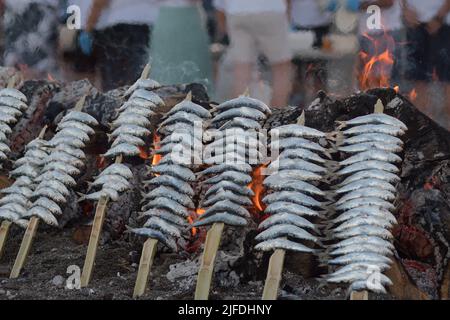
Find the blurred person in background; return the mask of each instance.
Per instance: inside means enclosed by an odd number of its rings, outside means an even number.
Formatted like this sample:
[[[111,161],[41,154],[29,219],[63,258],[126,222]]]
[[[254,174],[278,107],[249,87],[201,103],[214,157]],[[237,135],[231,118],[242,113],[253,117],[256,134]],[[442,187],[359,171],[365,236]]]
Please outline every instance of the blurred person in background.
[[[332,14],[331,11],[323,9],[317,0],[290,0],[290,20],[293,29],[297,31],[310,31],[314,33],[314,39],[313,48],[327,50],[329,45],[325,38],[329,34],[331,27]],[[327,75],[327,64],[326,60],[318,59],[306,59],[299,57],[294,59],[294,63],[297,67],[296,78],[293,91],[300,93],[304,104],[308,102],[317,91],[326,89]],[[312,76],[312,86],[306,86],[310,76]]]
[[[5,66],[14,67],[22,71],[23,79],[39,79],[46,78],[50,75],[57,79],[59,79],[57,57],[57,29],[59,22],[58,9],[61,1],[56,0],[4,0],[4,15],[3,19],[4,41],[4,61]]]
[[[96,83],[95,67],[96,63],[94,55],[85,55],[81,50],[80,45],[77,41],[81,32],[86,29],[87,19],[89,15],[93,0],[64,0],[64,5],[60,8],[61,10],[62,23],[59,27],[58,48],[58,53],[60,57],[60,71],[63,79],[67,82],[81,80],[87,78],[93,84],[101,88],[101,83]],[[71,20],[73,13],[67,13],[67,7],[74,5],[78,7],[80,11],[80,21],[81,30],[73,29],[69,29],[68,22],[75,22]]]
[[[430,100],[429,100],[431,81],[436,80],[444,83],[445,91],[445,105],[447,114],[450,116],[450,13],[450,0],[402,0],[404,20],[407,27],[407,56],[406,77],[411,80],[415,81],[415,89],[417,92],[417,98],[416,102],[417,106],[430,111]]]
[[[206,16],[202,6],[202,1],[198,0],[164,0],[160,8],[160,11],[155,26],[153,36],[153,43],[150,52],[150,57],[152,65],[152,78],[163,84],[176,84],[197,82],[205,85],[211,95],[213,95],[212,66],[212,61],[209,48],[210,42],[206,26]]]
[[[151,33],[151,29],[157,17],[160,0],[93,0],[87,19],[85,28],[79,35],[78,41],[82,52],[87,56],[94,55],[103,90],[107,91],[122,86],[131,84],[138,79],[144,66],[148,63],[148,57]]]
[[[347,0],[347,9],[351,11],[360,11],[359,33],[360,53],[357,69],[360,89],[364,90],[375,87],[390,86],[398,85],[401,77],[401,32],[403,28],[400,0],[369,0],[365,1],[353,0]],[[381,25],[377,25],[373,24],[373,11],[367,12],[368,8],[373,5],[378,6],[381,10]]]
[[[220,34],[228,34],[230,41],[229,55],[234,65],[234,96],[241,95],[249,86],[253,68],[260,54],[264,55],[270,63],[272,76],[272,106],[281,107],[287,106],[291,88],[291,53],[288,43],[289,22],[287,0],[268,0],[264,1],[256,0],[215,0],[215,6],[218,11],[218,28]]]

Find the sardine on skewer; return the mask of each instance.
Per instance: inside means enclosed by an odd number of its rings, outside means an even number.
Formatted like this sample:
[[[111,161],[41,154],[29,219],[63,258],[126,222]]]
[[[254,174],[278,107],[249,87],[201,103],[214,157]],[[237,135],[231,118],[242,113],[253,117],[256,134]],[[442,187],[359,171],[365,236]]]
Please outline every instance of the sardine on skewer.
[[[381,273],[390,265],[393,251],[391,228],[397,223],[395,216],[391,213],[395,208],[392,203],[396,197],[396,189],[394,184],[400,181],[396,164],[403,160],[396,153],[402,152],[403,142],[399,137],[407,130],[406,126],[399,120],[384,114],[371,114],[340,123],[342,128],[349,127],[343,133],[344,137],[338,150],[351,155],[340,163],[341,169],[337,172],[338,176],[346,176],[344,180],[335,187],[335,193],[341,197],[335,204],[335,209],[338,214],[328,221],[328,225],[323,231],[329,239],[336,242],[328,246],[326,255],[328,264],[340,266],[336,271],[323,277],[330,283],[348,283],[351,290],[366,290],[385,293],[385,285],[391,285],[391,280]],[[370,277],[376,272],[378,283],[370,285]]]

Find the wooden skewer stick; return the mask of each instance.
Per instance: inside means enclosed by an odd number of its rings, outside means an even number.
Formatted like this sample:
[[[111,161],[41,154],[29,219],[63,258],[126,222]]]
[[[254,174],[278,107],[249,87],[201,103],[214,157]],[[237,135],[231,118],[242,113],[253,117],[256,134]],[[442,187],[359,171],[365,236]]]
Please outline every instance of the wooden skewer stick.
[[[278,291],[281,279],[284,262],[285,254],[285,250],[281,249],[275,250],[270,259],[269,264],[263,295],[262,300],[277,300],[278,295]]]
[[[16,278],[19,276],[28,256],[31,247],[38,228],[39,222],[39,218],[35,217],[31,217],[26,230],[20,246],[19,251],[10,274],[10,278]],[[38,138],[42,139],[44,136],[48,126],[46,124],[39,134]]]
[[[148,79],[148,78],[150,74],[151,69],[151,65],[149,62],[144,68],[141,74],[141,75],[140,79],[145,80],[143,79]]]
[[[140,260],[139,268],[134,290],[133,295],[133,299],[141,296],[144,294],[148,284],[148,279],[149,275],[157,248],[158,240],[150,238],[144,243]]]
[[[92,273],[95,262],[98,245],[104,221],[106,215],[107,205],[110,199],[106,196],[102,196],[99,200],[96,209],[94,220],[92,227],[91,233],[84,265],[81,277],[81,287],[87,287],[92,277]],[[119,155],[116,159],[115,163],[122,163],[123,159],[123,155]]]
[[[7,220],[3,221],[0,227],[0,258],[1,260],[2,256],[6,241],[9,231],[10,227],[12,223],[9,221],[5,221]]]
[[[16,82],[18,79],[17,74],[14,74],[9,80],[7,84],[7,88],[9,88],[10,89],[15,87],[16,86]]]
[[[148,279],[149,275],[157,248],[158,240],[150,238],[146,240],[143,246],[140,261],[138,272],[133,294],[133,298],[137,298],[142,296],[145,292],[147,288],[148,284]],[[193,93],[189,92],[184,100],[189,101],[192,99],[192,94]]]
[[[366,290],[362,291],[352,291],[350,295],[350,300],[369,300],[369,292]],[[378,100],[374,107],[374,113],[383,113],[384,111],[384,106],[381,100],[379,98]]]
[[[276,249],[272,255],[270,259],[269,264],[265,285],[263,293],[262,300],[276,300],[278,296],[278,291],[282,275],[283,265],[284,267],[285,250],[281,249]],[[298,117],[297,122],[298,125],[305,125],[306,119],[304,110],[301,115]]]
[[[201,266],[199,270],[198,275],[195,296],[195,300],[208,300],[210,288],[216,255],[218,249],[220,244],[222,234],[224,227],[224,223],[214,223],[210,230],[208,231],[205,243],[204,250],[201,262]]]
[[[40,219],[36,217],[31,217],[26,230],[17,256],[10,274],[10,278],[16,278],[19,276],[22,269],[28,256],[31,247],[38,228],[39,223]]]
[[[95,262],[97,250],[101,232],[106,214],[107,206],[109,201],[109,197],[101,197],[97,205],[94,220],[92,227],[91,233],[84,265],[81,278],[81,287],[85,287],[88,286],[92,276],[92,273]],[[142,71],[140,79],[147,79],[150,73],[151,65],[147,64]],[[123,162],[123,155],[119,155],[116,159],[115,163],[118,164]]]

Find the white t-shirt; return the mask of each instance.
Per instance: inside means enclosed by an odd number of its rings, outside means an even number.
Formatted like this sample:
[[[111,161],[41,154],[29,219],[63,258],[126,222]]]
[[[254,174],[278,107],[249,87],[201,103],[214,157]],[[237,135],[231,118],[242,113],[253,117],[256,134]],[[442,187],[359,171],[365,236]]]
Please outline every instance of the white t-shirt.
[[[361,13],[360,20],[360,27],[359,25],[360,34],[367,33],[376,33],[382,31],[393,31],[401,29],[403,27],[402,18],[401,0],[394,0],[394,4],[390,7],[381,9],[381,23],[382,29],[378,30],[379,29],[368,29],[367,23],[373,13],[369,13],[365,12]]]
[[[299,26],[305,28],[312,28],[329,25],[331,22],[331,13],[327,11],[323,11],[320,6],[319,2],[316,0],[292,0],[292,10],[291,14],[292,16],[291,23],[296,26]]]
[[[431,21],[435,17],[439,10],[444,4],[446,0],[406,0],[407,4],[417,11],[419,18],[420,22],[425,23]],[[447,23],[450,23],[450,14],[447,17]]]
[[[271,12],[281,13],[285,13],[287,10],[286,0],[214,0],[214,4],[217,9],[223,11],[227,14],[234,15],[240,15],[260,13]]]
[[[102,13],[97,24],[96,29],[102,29],[121,23],[142,24],[152,25],[156,21],[159,11],[159,6],[165,2],[162,0],[111,0],[109,5]]]

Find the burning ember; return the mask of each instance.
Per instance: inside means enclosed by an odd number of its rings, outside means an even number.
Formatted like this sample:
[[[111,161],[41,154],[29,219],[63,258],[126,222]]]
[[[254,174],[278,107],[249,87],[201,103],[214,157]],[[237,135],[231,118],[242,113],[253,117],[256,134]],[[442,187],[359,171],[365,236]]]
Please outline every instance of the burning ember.
[[[153,138],[153,142],[154,150],[158,150],[160,147],[159,145],[160,141],[160,137],[155,133]],[[153,157],[152,161],[152,165],[156,165],[161,161],[162,157],[160,154],[154,154]]]
[[[416,90],[415,88],[409,93],[408,98],[409,98],[411,102],[415,102],[417,98],[417,94],[418,95]]]
[[[264,175],[262,175],[262,171],[265,167],[265,165],[261,165],[261,166],[255,169],[252,174],[252,182],[247,186],[254,192],[254,196],[252,198],[252,202],[258,213],[262,213],[264,211],[265,207],[264,203],[261,200],[262,195],[264,191],[263,180],[264,182]]]

